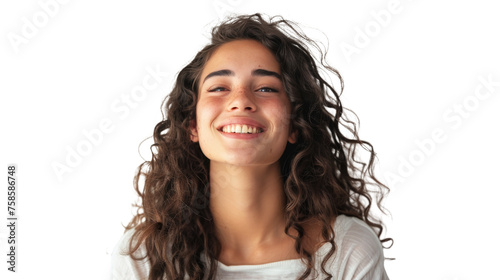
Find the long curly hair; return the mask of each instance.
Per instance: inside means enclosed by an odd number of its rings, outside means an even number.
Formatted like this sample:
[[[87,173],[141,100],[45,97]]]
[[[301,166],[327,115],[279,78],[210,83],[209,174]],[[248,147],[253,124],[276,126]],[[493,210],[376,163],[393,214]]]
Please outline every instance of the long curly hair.
[[[320,75],[320,70],[337,76],[343,91],[343,80],[337,71],[324,61],[326,53],[316,43],[303,34],[297,24],[279,17],[265,18],[259,13],[232,17],[212,29],[211,43],[198,52],[192,61],[179,72],[173,90],[165,99],[163,119],[154,127],[154,143],[151,147],[152,159],[141,164],[134,179],[134,186],[142,202],[137,205],[137,213],[125,229],[134,231],[129,248],[129,253],[135,260],[147,258],[151,265],[149,280],[170,279],[183,279],[187,275],[191,279],[215,279],[217,268],[217,259],[221,251],[221,245],[215,234],[215,228],[209,206],[210,191],[209,178],[209,160],[202,152],[198,143],[192,142],[190,138],[190,128],[196,119],[196,108],[200,76],[204,66],[214,51],[227,42],[242,39],[253,39],[267,47],[275,56],[281,67],[282,82],[292,105],[290,118],[291,130],[297,134],[295,144],[288,143],[279,161],[284,183],[286,225],[285,233],[295,239],[295,248],[308,266],[299,279],[306,279],[314,270],[314,253],[304,247],[305,223],[313,218],[320,222],[322,238],[333,245],[321,264],[321,270],[328,275],[325,265],[335,252],[333,222],[339,214],[358,218],[370,225],[380,239],[384,228],[381,221],[372,215],[372,204],[384,213],[381,201],[389,189],[374,176],[373,165],[376,156],[371,143],[359,139],[357,129],[358,121],[349,120],[340,100],[340,95],[329,82]],[[147,256],[136,256],[132,254],[145,245]],[[361,160],[358,151],[362,151],[369,156]],[[311,55],[313,49],[321,54],[316,58]],[[382,244],[392,239],[381,239]],[[291,229],[298,234],[292,236]]]

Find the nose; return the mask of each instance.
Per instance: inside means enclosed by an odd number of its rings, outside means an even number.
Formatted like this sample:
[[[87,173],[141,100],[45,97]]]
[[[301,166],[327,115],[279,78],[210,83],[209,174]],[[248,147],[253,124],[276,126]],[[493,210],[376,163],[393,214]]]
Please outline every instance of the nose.
[[[228,111],[243,111],[252,112],[256,110],[256,105],[254,99],[254,97],[250,89],[249,89],[245,87],[241,87],[243,88],[239,88],[230,94],[233,96],[228,104]]]

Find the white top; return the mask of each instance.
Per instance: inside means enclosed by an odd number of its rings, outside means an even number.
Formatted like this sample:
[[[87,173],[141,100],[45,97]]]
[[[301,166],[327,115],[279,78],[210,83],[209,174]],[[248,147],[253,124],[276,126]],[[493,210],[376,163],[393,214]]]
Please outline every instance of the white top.
[[[331,279],[354,280],[384,280],[389,279],[385,271],[383,250],[378,238],[371,228],[362,221],[356,218],[340,215],[334,224],[335,240],[337,248],[334,254],[329,260],[325,268],[334,277]],[[258,265],[236,265],[228,266],[218,262],[217,279],[296,279],[307,269],[301,259],[281,261]],[[127,255],[120,254],[128,249],[128,244],[134,231],[130,230],[126,232],[117,244],[112,255],[112,280],[147,280],[150,265],[148,260],[135,261]],[[322,246],[316,253],[316,270],[320,280],[327,276],[321,272],[321,262],[331,246],[328,242]],[[146,253],[145,246],[141,246],[137,253],[143,257]]]

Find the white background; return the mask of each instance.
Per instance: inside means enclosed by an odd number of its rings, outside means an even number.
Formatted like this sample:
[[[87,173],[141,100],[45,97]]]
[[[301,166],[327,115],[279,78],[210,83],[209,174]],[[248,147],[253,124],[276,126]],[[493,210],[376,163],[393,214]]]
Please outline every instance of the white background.
[[[374,144],[379,159],[378,174],[393,189],[385,203],[393,215],[384,219],[388,228],[387,235],[395,239],[394,246],[384,254],[397,259],[385,263],[390,279],[500,279],[498,272],[500,241],[497,176],[500,156],[498,127],[500,98],[499,9],[488,1],[390,1],[246,1],[242,0],[192,1],[69,1],[65,2],[41,1],[3,1],[0,5],[0,142],[0,175],[4,188],[0,193],[0,210],[3,222],[0,228],[0,279],[107,279],[110,253],[133,212],[131,205],[136,199],[132,184],[135,169],[143,161],[139,152],[139,143],[151,135],[155,124],[161,119],[160,103],[171,88],[176,74],[208,40],[210,28],[227,12],[279,14],[300,24],[306,33],[324,42],[329,39],[328,61],[339,70],[345,80],[343,104],[357,113],[361,122],[360,136]],[[17,274],[7,272],[6,182],[7,165],[13,163],[18,166],[18,252]],[[107,119],[112,128],[86,150],[87,154],[77,161],[58,179],[53,164],[66,164],[68,155],[87,141],[83,131],[94,131]],[[147,91],[142,100],[133,100],[133,108],[123,102],[148,75],[148,68],[167,73],[154,90]],[[481,79],[496,81],[489,91],[481,84]],[[140,149],[144,157],[148,157],[148,140]],[[49,2],[58,4],[49,7],[50,16],[41,6]],[[441,131],[441,136],[432,141],[432,135]],[[356,53],[346,53],[348,45]]]

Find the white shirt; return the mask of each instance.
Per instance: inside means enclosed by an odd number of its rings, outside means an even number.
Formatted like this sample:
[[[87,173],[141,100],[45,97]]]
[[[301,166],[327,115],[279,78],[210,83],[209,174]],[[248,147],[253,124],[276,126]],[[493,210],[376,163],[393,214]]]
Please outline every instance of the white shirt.
[[[340,215],[336,220],[334,225],[335,241],[337,248],[333,256],[329,259],[325,268],[332,275],[332,279],[345,280],[389,280],[385,271],[383,250],[378,238],[371,228],[362,221],[356,218]],[[281,261],[258,265],[234,265],[228,266],[218,262],[217,279],[297,279],[307,268],[301,259]],[[112,280],[147,280],[150,265],[146,258],[142,261],[134,261],[130,256],[121,254],[127,250],[133,230],[126,232],[117,244],[112,255]],[[315,264],[317,279],[323,279],[327,276],[321,272],[321,263],[331,246],[327,242],[315,254]],[[137,252],[138,256],[143,256],[147,253],[145,247],[141,246]]]

